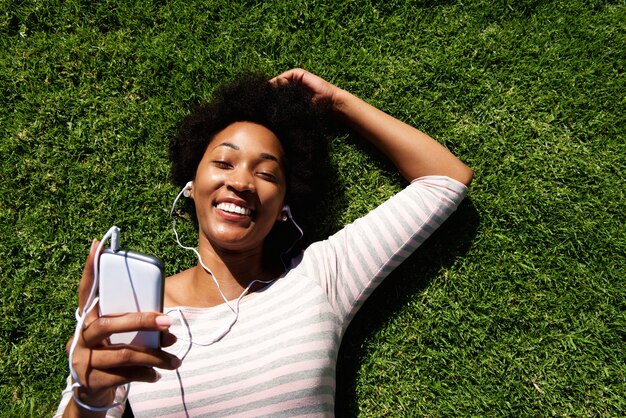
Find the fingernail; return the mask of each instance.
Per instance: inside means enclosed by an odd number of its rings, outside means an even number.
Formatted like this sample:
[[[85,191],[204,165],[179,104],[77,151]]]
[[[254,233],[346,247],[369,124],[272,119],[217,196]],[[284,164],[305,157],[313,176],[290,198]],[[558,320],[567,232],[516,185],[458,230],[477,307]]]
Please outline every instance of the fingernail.
[[[157,316],[155,319],[155,323],[159,326],[164,327],[168,326],[167,327],[171,326],[173,322],[173,318],[170,317],[166,315],[160,315],[162,316]]]
[[[175,357],[171,358],[171,366],[174,368],[179,368],[182,363],[182,362],[178,357]]]
[[[153,381],[154,382],[156,382],[160,380],[162,376],[159,372],[155,370],[155,377]]]

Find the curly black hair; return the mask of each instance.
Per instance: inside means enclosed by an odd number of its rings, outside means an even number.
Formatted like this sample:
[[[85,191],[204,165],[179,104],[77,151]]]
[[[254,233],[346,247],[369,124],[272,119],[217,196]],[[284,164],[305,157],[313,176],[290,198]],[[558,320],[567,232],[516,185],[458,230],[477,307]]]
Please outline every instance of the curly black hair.
[[[335,131],[333,120],[330,116],[330,103],[323,101],[313,101],[310,92],[296,82],[270,83],[268,77],[262,74],[249,72],[240,75],[234,81],[218,88],[209,103],[198,105],[183,119],[179,133],[170,141],[169,156],[173,183],[181,188],[195,177],[197,168],[207,147],[216,134],[234,122],[245,121],[259,124],[269,129],[278,137],[284,150],[287,182],[286,203],[290,205],[292,213],[307,235],[313,228],[314,217],[328,189],[331,173],[331,166],[329,162],[328,143]],[[277,223],[266,242],[265,251],[276,255],[285,250],[284,246],[293,239],[293,232]],[[189,198],[186,208],[197,228],[197,220],[193,201]]]

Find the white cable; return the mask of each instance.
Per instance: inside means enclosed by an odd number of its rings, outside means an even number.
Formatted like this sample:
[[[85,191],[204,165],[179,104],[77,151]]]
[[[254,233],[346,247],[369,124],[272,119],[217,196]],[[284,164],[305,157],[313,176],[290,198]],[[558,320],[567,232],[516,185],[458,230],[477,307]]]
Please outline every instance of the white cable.
[[[229,324],[222,329],[206,342],[192,340],[191,329],[183,317],[182,310],[178,307],[169,310],[166,314],[168,314],[173,311],[177,311],[182,327],[184,325],[187,331],[188,338],[177,337],[178,340],[187,342],[192,345],[207,346],[211,345],[221,340],[225,335],[229,333],[232,328],[238,320],[240,309],[240,303],[243,298],[249,291],[255,283],[271,284],[274,280],[265,281],[259,280],[252,281],[238,297],[235,301],[235,315]],[[182,351],[182,346],[177,353],[176,356]]]
[[[195,253],[202,267],[208,272],[216,286],[223,300],[233,313],[237,313],[233,307],[229,302],[224,294],[218,281],[212,271],[209,267],[205,265],[199,252],[196,248],[183,245],[180,241],[179,236],[176,229],[176,219],[173,215],[176,203],[177,203],[181,196],[185,192],[186,188],[183,188],[178,194],[174,201],[169,214],[173,219],[172,226],[176,241],[179,246],[184,249],[192,251]]]
[[[304,237],[304,233],[293,217],[289,206],[285,205],[284,209],[286,212],[289,219],[297,229],[299,231],[300,235],[287,250],[281,253],[280,258],[282,264],[286,272],[287,268],[288,270],[287,264],[285,261],[285,256],[289,254],[295,247],[298,242]]]
[[[130,382],[126,386],[124,399],[107,406],[101,407],[95,407],[85,404],[78,399],[75,389],[84,386],[73,366],[73,356],[84,327],[85,320],[98,303],[97,293],[99,286],[99,258],[106,241],[111,239],[111,248],[115,251],[119,250],[119,228],[113,225],[102,238],[97,248],[94,258],[94,264],[93,281],[88,298],[84,305],[82,314],[79,313],[79,307],[75,313],[77,322],[71,346],[69,352],[68,359],[70,374],[74,382],[64,393],[70,390],[75,403],[85,409],[94,412],[103,412],[125,403],[130,387]]]
[[[242,299],[250,290],[255,283],[271,284],[274,280],[265,281],[259,280],[255,280],[248,284],[248,285],[235,301],[235,307],[232,306],[222,291],[218,280],[209,267],[205,265],[199,252],[196,248],[183,245],[180,240],[176,227],[176,218],[173,216],[176,204],[180,198],[188,188],[188,183],[177,195],[172,205],[169,215],[173,218],[172,223],[172,227],[175,237],[176,242],[182,249],[193,251],[196,255],[200,264],[206,272],[210,275],[218,290],[224,302],[230,309],[233,312],[234,316],[230,323],[206,342],[198,341],[193,341],[191,329],[184,317],[180,307],[173,308],[166,313],[167,314],[173,311],[177,311],[181,327],[185,328],[187,332],[187,338],[177,337],[179,341],[189,343],[185,348],[181,343],[181,346],[175,355],[177,357],[185,350],[184,356],[180,357],[181,361],[185,358],[190,351],[193,345],[204,346],[209,346],[219,341],[230,332],[232,328],[238,320],[240,309],[240,303]],[[187,409],[185,403],[183,385],[180,370],[176,370],[176,372],[181,391],[182,402],[186,413]],[[300,232],[301,236],[303,235],[302,231],[291,216],[290,210],[287,209],[289,217]]]
[[[176,242],[181,248],[192,251],[195,253],[201,266],[210,275],[226,305],[230,308],[234,315],[233,320],[214,337],[209,342],[198,342],[192,341],[191,331],[187,324],[187,329],[189,340],[181,339],[183,341],[188,341],[190,345],[194,344],[203,346],[207,346],[215,343],[221,340],[232,328],[239,318],[240,304],[241,299],[247,294],[255,283],[271,284],[274,280],[265,281],[259,280],[252,280],[235,301],[235,306],[233,307],[222,291],[218,280],[210,268],[205,265],[199,252],[196,248],[183,245],[180,241],[179,236],[176,230],[176,219],[173,215],[176,204],[187,188],[186,185],[177,195],[173,203],[170,211],[170,215],[173,219],[172,226]],[[181,326],[187,322],[183,321],[182,313],[178,308],[179,319],[181,320]]]

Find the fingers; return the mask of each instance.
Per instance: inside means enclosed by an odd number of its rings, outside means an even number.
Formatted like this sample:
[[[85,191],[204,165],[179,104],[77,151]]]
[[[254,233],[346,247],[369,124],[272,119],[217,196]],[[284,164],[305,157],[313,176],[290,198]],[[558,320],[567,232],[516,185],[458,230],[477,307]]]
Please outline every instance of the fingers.
[[[132,368],[137,366],[146,367],[154,367],[171,370],[179,367],[181,363],[180,359],[173,355],[158,349],[150,349],[133,346],[121,345],[119,346],[110,346],[105,350],[92,350],[89,357],[89,368],[97,370],[106,370],[110,373],[114,369],[119,369]]]
[[[154,368],[170,370],[180,367],[181,361],[178,357],[158,349],[151,349],[140,347],[124,345],[103,347],[96,349],[85,349],[75,354],[72,360],[73,366],[78,372],[81,384],[93,391],[97,392],[134,381],[141,381],[152,382],[159,378]]]
[[[151,349],[142,347],[123,345],[117,346],[109,346],[98,349],[85,349],[78,353],[75,353],[72,363],[75,370],[83,370],[85,375],[90,375],[97,371],[107,374],[118,374],[126,368],[133,369],[137,367],[148,368],[154,367],[171,370],[178,368],[181,364],[181,360],[174,355],[163,351],[159,349]],[[122,374],[125,376],[131,376],[132,374]]]
[[[90,405],[110,405],[114,396],[115,388],[135,381],[148,382],[156,382],[161,378],[161,374],[152,367],[136,366],[134,367],[116,368],[105,370],[92,369],[81,380],[82,384],[77,390],[79,397],[86,403]],[[107,394],[112,394],[109,396],[112,400],[102,400],[103,397],[107,397]]]
[[[303,69],[299,68],[295,68],[287,71],[269,81],[275,84],[294,82],[298,83],[307,88],[312,94],[312,98],[313,102],[326,101],[330,103],[333,109],[337,110],[341,104],[340,95],[342,90],[322,78]]]
[[[275,77],[270,80],[271,83],[285,83],[291,80],[301,81],[305,74],[310,74],[306,70],[299,68],[295,68],[287,71]]]
[[[173,334],[168,331],[170,330],[164,330],[166,331],[161,331],[161,336],[160,334],[161,342],[161,347],[168,347],[176,343],[177,339],[177,337]],[[66,345],[66,353],[69,355],[72,343],[74,339],[73,337],[68,340],[68,341]]]
[[[95,369],[91,369],[81,380],[81,385],[76,389],[76,393],[82,402],[94,406],[100,406],[111,405],[115,397],[116,388],[134,381],[155,382],[161,378],[161,374],[155,369],[150,367],[136,366],[137,367],[118,368],[102,371]],[[69,414],[72,416],[82,416],[82,414]]]
[[[85,308],[85,304],[90,294],[94,279],[94,264],[95,254],[97,250],[99,244],[99,240],[93,240],[91,246],[87,259],[85,263],[81,279],[79,286],[79,307],[82,315],[83,308]]]
[[[131,367],[109,369],[105,371],[97,370],[92,370],[84,383],[84,388],[91,392],[98,392],[110,388],[114,388],[137,381],[144,382],[156,382],[161,378],[161,374],[152,367],[137,366]]]
[[[166,315],[155,312],[140,312],[136,313],[129,313],[113,315],[106,315],[98,318],[86,325],[83,330],[82,335],[85,345],[90,346],[96,346],[115,333],[135,331],[166,331],[172,323],[173,319]]]
[[[153,368],[143,367],[139,366],[137,367],[133,367],[121,369],[113,369],[108,371],[109,375],[113,377],[113,383],[118,386],[135,381],[148,382],[156,382],[161,378],[161,374]]]
[[[85,345],[85,340],[81,336],[79,343],[71,358],[73,368],[76,372],[83,389],[83,394],[89,398],[96,399],[107,393],[114,387],[134,381],[154,382],[160,378],[159,373],[153,368],[158,368],[171,370],[180,367],[182,361],[174,355],[158,349],[127,345],[117,345],[97,344],[90,346]],[[165,342],[170,345],[177,339],[167,331],[167,326],[159,325],[155,318],[159,314],[152,314],[152,321],[148,321],[148,328],[166,328],[163,330]],[[71,339],[67,346],[68,352],[72,342]],[[94,324],[92,330],[98,328],[98,325]],[[128,327],[125,323],[120,328]]]
[[[67,345],[68,354],[72,350],[71,360],[76,379],[82,385],[78,390],[82,399],[87,400],[89,404],[110,404],[110,399],[116,387],[134,381],[155,382],[161,375],[154,368],[173,369],[180,367],[181,361],[175,356],[160,350],[128,345],[113,345],[106,343],[111,334],[133,331],[156,331],[161,333],[163,347],[174,344],[177,338],[168,331],[173,321],[169,316],[156,312],[145,312],[98,316],[98,311],[96,307],[88,316],[75,340],[71,339]],[[79,304],[81,312],[84,312],[94,284],[94,266],[100,242],[94,240],[85,263],[79,287]]]
[[[165,331],[161,332],[161,347],[168,347],[176,343],[177,339],[177,337],[173,334],[172,334],[168,331]]]

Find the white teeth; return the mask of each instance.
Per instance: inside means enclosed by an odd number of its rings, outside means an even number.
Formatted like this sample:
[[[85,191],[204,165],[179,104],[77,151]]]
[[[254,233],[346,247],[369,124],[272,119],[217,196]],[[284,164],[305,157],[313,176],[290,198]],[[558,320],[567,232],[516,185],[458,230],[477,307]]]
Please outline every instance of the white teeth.
[[[247,216],[251,214],[251,210],[250,209],[238,206],[232,203],[219,203],[217,206],[218,209],[228,212]]]

